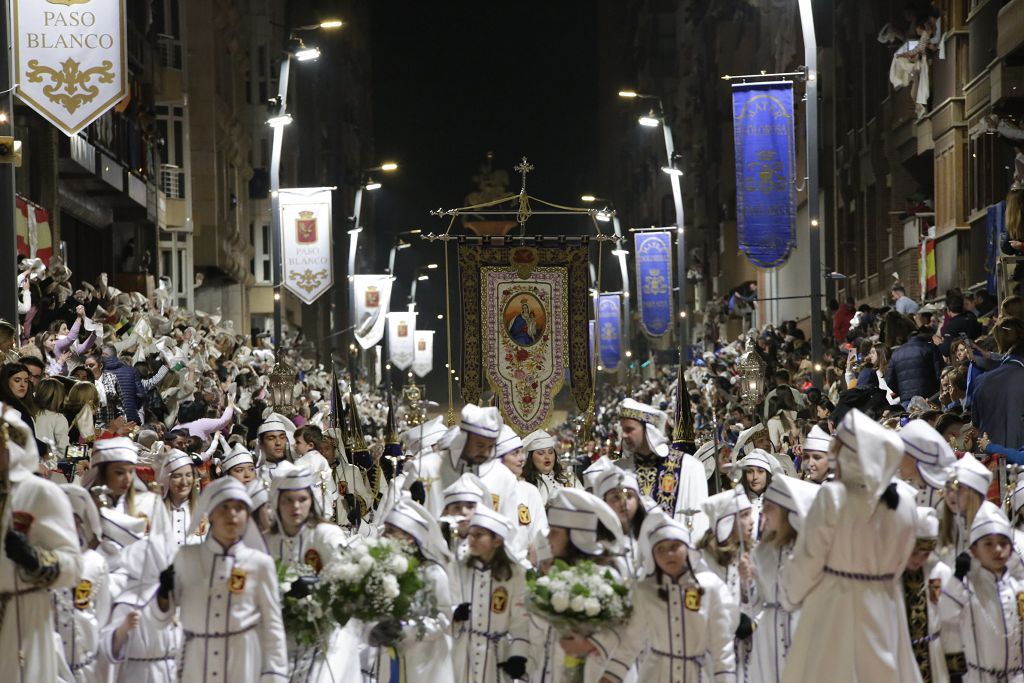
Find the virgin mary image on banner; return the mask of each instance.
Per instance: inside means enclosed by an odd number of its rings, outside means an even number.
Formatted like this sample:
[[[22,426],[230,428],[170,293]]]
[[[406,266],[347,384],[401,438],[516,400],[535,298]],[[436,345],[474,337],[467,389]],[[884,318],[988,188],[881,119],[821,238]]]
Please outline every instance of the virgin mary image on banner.
[[[534,295],[526,293],[514,298],[505,306],[504,317],[508,334],[512,341],[521,346],[533,346],[543,334],[545,325],[546,315],[543,307]]]

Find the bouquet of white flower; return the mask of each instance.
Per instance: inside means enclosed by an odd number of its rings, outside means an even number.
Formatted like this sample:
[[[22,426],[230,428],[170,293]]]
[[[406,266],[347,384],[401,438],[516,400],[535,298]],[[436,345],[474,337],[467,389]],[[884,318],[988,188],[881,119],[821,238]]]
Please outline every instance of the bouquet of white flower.
[[[342,548],[340,559],[325,566],[321,572],[318,593],[322,594],[325,606],[338,624],[343,626],[351,617],[365,621],[400,620],[411,617],[424,602],[423,590],[425,583],[417,574],[418,560],[405,552],[399,542],[386,537],[368,538],[357,537],[348,545]]]
[[[579,635],[587,636],[620,623],[629,617],[632,607],[629,588],[610,570],[587,560],[571,565],[557,559],[546,575],[527,579],[527,609],[547,620],[563,638]],[[582,680],[584,660],[574,656],[567,656],[564,663],[567,681]]]
[[[331,614],[325,610],[318,587],[314,588],[301,598],[289,595],[295,582],[304,577],[315,577],[314,569],[305,564],[294,566],[278,562],[277,569],[283,620],[286,632],[301,646],[324,646],[334,626],[334,620]]]

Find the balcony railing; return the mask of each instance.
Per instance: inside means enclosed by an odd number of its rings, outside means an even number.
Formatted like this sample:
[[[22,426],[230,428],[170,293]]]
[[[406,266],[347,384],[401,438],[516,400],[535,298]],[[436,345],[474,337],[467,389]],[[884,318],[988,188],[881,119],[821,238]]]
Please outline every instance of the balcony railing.
[[[171,164],[162,164],[160,167],[160,186],[161,190],[166,197],[176,199],[184,199],[184,191],[183,174],[179,166]]]

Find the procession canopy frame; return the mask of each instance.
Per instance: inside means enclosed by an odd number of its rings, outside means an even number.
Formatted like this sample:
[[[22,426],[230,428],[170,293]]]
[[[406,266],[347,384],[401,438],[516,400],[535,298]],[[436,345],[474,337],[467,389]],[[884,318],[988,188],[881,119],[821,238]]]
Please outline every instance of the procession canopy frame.
[[[444,246],[445,296],[445,325],[446,329],[448,406],[446,421],[449,426],[455,425],[451,321],[449,243],[453,241],[464,244],[478,240],[478,244],[503,244],[535,242],[539,245],[546,244],[567,244],[593,241],[598,243],[597,278],[601,278],[603,243],[608,242],[618,245],[624,238],[602,232],[597,213],[615,215],[614,209],[600,210],[588,207],[573,207],[559,204],[531,196],[527,192],[527,175],[535,169],[525,156],[514,168],[521,176],[521,188],[519,194],[511,194],[482,203],[449,209],[440,208],[429,212],[433,216],[449,218],[446,230],[441,234],[428,233],[419,237],[428,242],[441,241]],[[595,234],[571,236],[526,236],[525,231],[526,222],[534,215],[589,216]],[[486,237],[451,234],[456,218],[466,215],[514,216],[520,228],[518,236]],[[596,395],[596,377],[592,377],[592,388]],[[513,208],[495,208],[507,203],[512,203]],[[592,395],[589,412],[594,412],[594,399]],[[546,207],[536,210],[530,202]],[[597,349],[595,345],[594,352],[596,358]]]

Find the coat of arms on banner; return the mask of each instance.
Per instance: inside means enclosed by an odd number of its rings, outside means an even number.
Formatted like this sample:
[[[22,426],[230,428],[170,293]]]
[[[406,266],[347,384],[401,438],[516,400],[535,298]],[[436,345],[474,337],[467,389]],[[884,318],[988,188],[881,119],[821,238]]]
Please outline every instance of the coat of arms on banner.
[[[480,246],[461,245],[459,251],[464,303],[463,400],[477,402],[485,381],[497,397],[497,402],[506,423],[522,436],[545,425],[554,406],[554,398],[563,386],[568,368],[574,396],[581,411],[588,407],[591,399],[589,361],[587,349],[588,299],[587,246],[530,247]]]
[[[377,308],[380,304],[380,294],[379,290],[376,286],[370,285],[366,287],[365,298],[365,308]]]
[[[317,242],[317,221],[315,213],[308,210],[300,211],[295,223],[296,229],[296,242],[300,244],[309,244]]]

